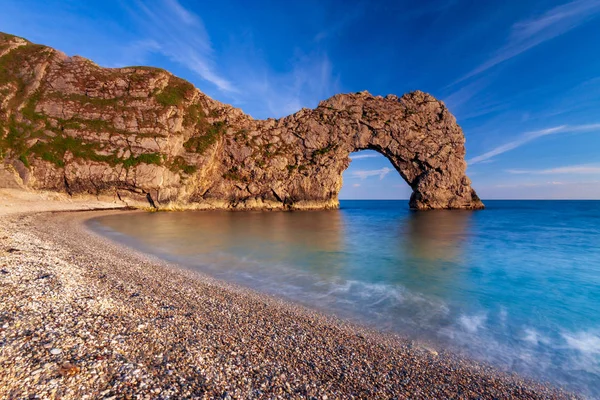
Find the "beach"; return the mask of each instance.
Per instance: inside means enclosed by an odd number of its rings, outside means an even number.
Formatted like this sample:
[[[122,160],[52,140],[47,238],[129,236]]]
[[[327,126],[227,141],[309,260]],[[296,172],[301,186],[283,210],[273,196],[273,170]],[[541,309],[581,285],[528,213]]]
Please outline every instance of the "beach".
[[[572,394],[478,363],[443,350],[349,323],[285,301],[178,267],[111,242],[87,230],[82,224],[90,218],[111,213],[144,212],[118,209],[122,204],[106,201],[83,199],[77,201],[53,195],[25,194],[15,191],[3,191],[0,195],[0,355],[0,398],[333,398],[507,398],[530,399],[575,398]]]

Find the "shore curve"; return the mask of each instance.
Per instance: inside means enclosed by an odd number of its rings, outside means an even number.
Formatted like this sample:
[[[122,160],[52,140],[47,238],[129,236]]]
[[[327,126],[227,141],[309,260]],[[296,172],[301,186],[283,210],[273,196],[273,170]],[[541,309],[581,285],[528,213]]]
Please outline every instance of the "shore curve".
[[[436,351],[392,335],[381,334],[296,305],[169,264],[114,243],[87,230],[82,223],[93,216],[123,211],[45,212],[30,205],[31,211],[7,207],[0,214],[0,343],[0,398],[20,398],[35,395],[45,398],[128,398],[454,398],[507,398],[530,399],[575,398],[572,394],[442,351]],[[72,205],[58,209],[81,210],[82,206]],[[45,207],[53,211],[51,200]],[[97,208],[111,206],[98,203]]]

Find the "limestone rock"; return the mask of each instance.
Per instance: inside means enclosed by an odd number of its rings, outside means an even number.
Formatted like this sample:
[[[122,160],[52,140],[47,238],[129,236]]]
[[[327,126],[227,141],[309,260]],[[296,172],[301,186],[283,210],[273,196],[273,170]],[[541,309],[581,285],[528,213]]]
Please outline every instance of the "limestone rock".
[[[115,194],[120,197],[148,198],[161,207],[299,209],[337,207],[343,172],[350,164],[349,153],[370,148],[386,156],[412,189],[410,207],[416,209],[473,209],[484,208],[466,175],[464,135],[445,105],[428,94],[418,91],[401,96],[373,96],[366,92],[337,95],[320,103],[316,110],[305,109],[282,119],[255,120],[232,107],[211,99],[186,82],[161,69],[146,67],[107,69],[81,57],[69,57],[51,48],[34,44],[10,35],[0,34],[0,157],[7,170],[17,170],[23,181],[16,184],[30,188],[74,193]]]

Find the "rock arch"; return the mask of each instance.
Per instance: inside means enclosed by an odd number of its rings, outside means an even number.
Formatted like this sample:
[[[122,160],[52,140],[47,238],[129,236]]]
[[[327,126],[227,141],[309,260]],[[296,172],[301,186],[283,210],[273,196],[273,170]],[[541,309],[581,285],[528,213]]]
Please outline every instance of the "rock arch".
[[[351,152],[368,149],[377,151],[389,159],[396,170],[413,190],[409,204],[411,208],[420,210],[433,209],[483,209],[483,204],[470,185],[470,181],[466,174],[464,136],[455,119],[442,102],[425,93],[417,91],[400,97],[390,95],[386,97],[372,96],[366,92],[337,95],[323,102],[314,110],[304,110],[280,120],[258,121],[255,128],[268,143],[285,143],[285,157],[290,173],[280,179],[275,172],[264,184],[271,187],[277,199],[294,208],[320,208],[335,207],[338,203],[337,197],[342,185],[342,173],[349,165]]]

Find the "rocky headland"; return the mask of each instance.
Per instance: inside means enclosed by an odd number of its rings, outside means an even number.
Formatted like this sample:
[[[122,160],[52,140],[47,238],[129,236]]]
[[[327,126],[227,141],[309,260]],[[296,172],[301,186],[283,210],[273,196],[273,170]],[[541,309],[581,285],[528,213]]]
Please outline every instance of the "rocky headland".
[[[442,102],[420,91],[401,96],[373,96],[366,92],[337,95],[320,103],[316,109],[305,109],[282,119],[255,120],[238,109],[211,99],[189,83],[161,69],[147,67],[103,68],[84,58],[68,56],[54,49],[0,32],[0,187],[14,187],[111,197],[120,202],[166,208],[282,209],[320,209],[337,207],[343,172],[350,164],[349,153],[364,149],[372,149],[384,154],[412,189],[410,206],[415,209],[478,209],[483,207],[466,174],[464,136],[455,119]]]

